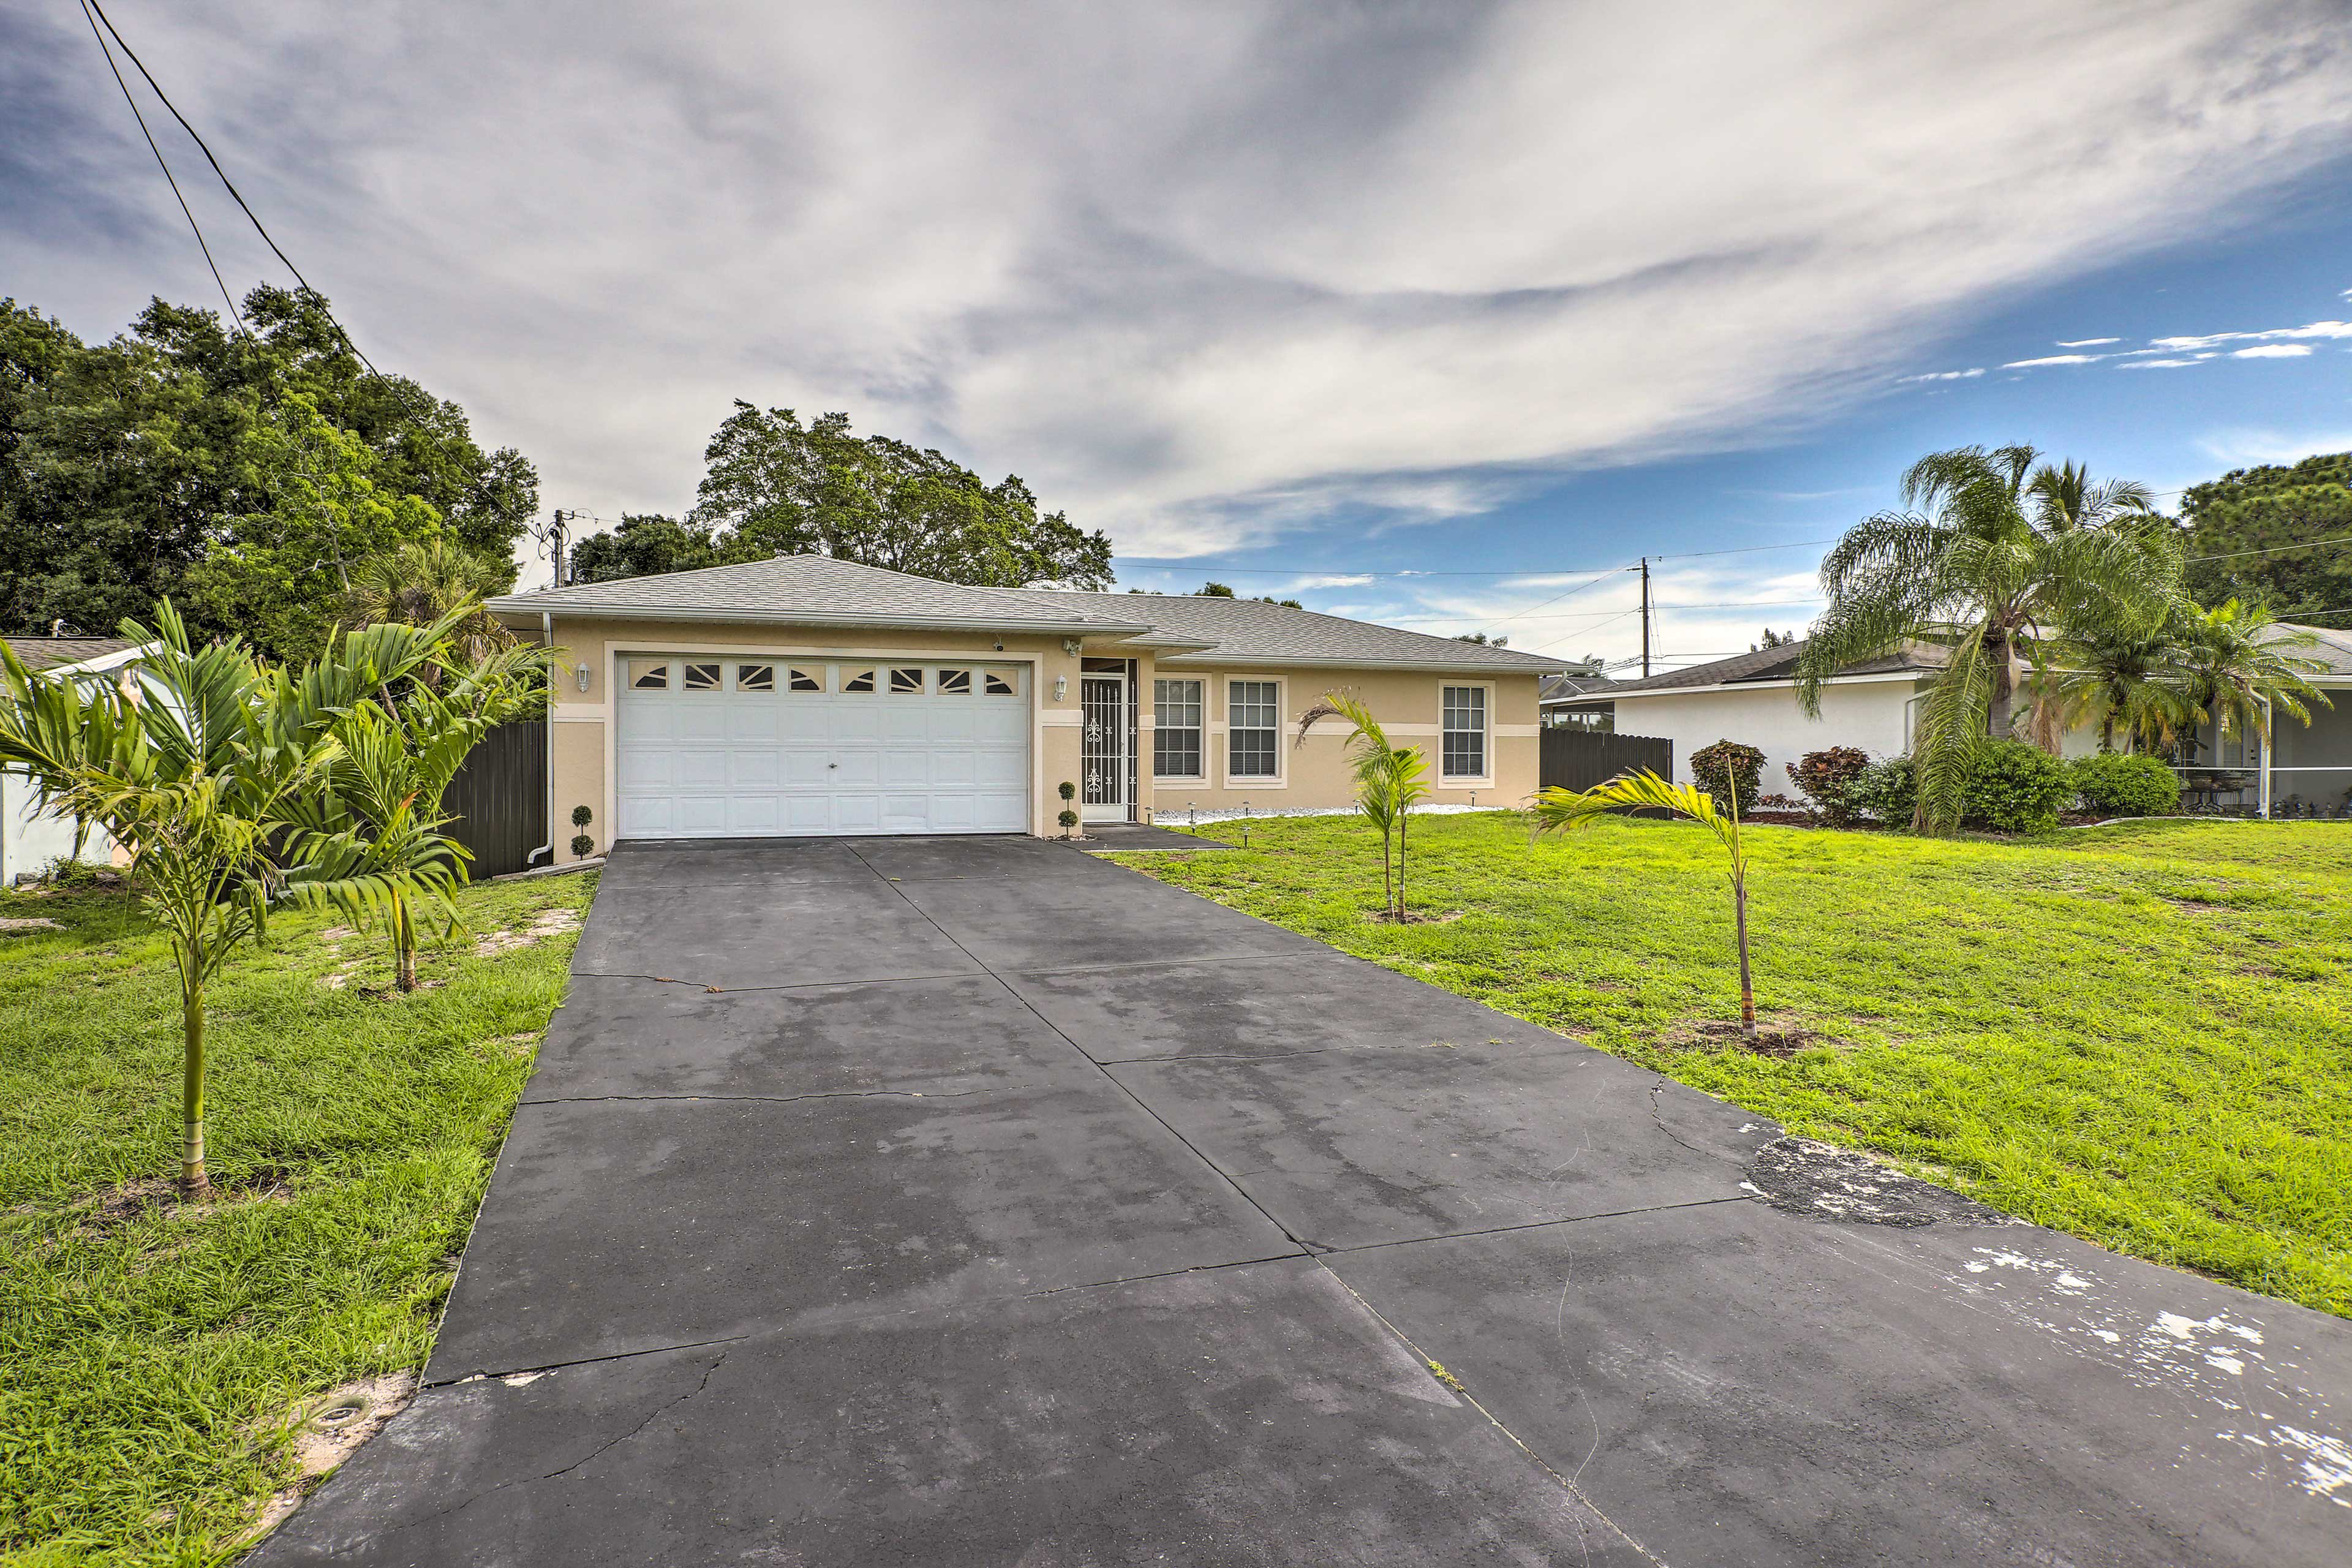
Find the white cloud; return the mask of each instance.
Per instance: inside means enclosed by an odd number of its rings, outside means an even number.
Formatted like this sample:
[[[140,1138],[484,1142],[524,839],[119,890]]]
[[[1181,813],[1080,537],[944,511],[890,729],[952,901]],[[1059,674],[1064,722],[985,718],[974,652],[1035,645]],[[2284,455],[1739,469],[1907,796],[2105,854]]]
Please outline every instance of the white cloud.
[[[2135,359],[2116,366],[2119,370],[2141,370],[2168,368],[2192,367],[2200,363],[2199,358],[2175,358]]]
[[[1923,374],[1899,378],[1904,383],[1945,382],[1978,378],[1985,373],[1981,366],[1962,370]]]
[[[2265,340],[2336,339],[2352,338],[2352,323],[2326,320],[2299,327],[2247,331],[2231,331],[2195,336],[2167,337],[2151,340],[2151,350],[2164,352],[2211,348],[2223,343]]]
[[[2081,354],[2077,353],[2034,358],[2008,363],[2000,367],[2005,369],[2020,369],[2063,365],[2075,365],[2091,363],[2111,356]]]
[[[2198,444],[2215,463],[2226,468],[2270,464],[2291,464],[2314,454],[2352,450],[2352,427],[2324,428],[2292,433],[2270,428],[2236,428],[2219,431],[2200,440]]]
[[[2100,337],[2091,339],[2058,342],[2056,346],[2070,349],[2111,345],[2122,342],[2118,337]]]
[[[2231,351],[2230,357],[2240,359],[2303,357],[2314,353],[2309,344],[2265,344]]]
[[[923,5],[345,9],[253,4],[236,13],[128,1],[116,16],[370,353],[465,404],[486,439],[520,444],[543,470],[547,502],[604,513],[685,505],[730,398],[851,412],[857,424],[941,446],[992,477],[1010,469],[1131,555],[1227,549],[1368,507],[1393,523],[1475,516],[1557,470],[1773,439],[1870,393],[1972,310],[2182,237],[2342,153],[2352,137],[2352,35],[2320,0],[2052,5],[2015,0],[1892,17],[1848,7],[1461,7]],[[0,258],[12,291],[102,337],[155,291],[194,302],[208,281],[75,16],[20,12],[9,21],[12,82],[44,72],[60,104],[10,140]],[[233,278],[275,267],[204,196]]]

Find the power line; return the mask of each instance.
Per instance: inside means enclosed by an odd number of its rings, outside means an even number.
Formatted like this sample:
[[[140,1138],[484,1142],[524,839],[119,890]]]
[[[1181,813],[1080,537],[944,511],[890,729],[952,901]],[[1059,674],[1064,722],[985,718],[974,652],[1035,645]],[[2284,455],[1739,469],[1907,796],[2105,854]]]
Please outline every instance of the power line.
[[[226,173],[202,136],[175,107],[152,74],[103,11],[98,0],[82,0],[86,15],[95,13],[97,22],[102,22],[107,32],[122,49],[125,56],[131,58],[140,73],[165,108],[194,142],[224,186],[275,255],[289,269],[304,290],[315,297],[323,298],[312,286],[270,235]],[[328,318],[347,347],[366,367],[371,374],[381,376],[381,373],[357,346],[338,320],[329,311]],[[142,116],[141,123],[143,132],[145,127]],[[101,47],[105,47],[105,40],[100,38]],[[129,96],[126,85],[124,90],[127,100]],[[121,84],[120,71],[115,74]],[[215,274],[217,282],[219,279],[216,268]],[[110,51],[108,62],[112,65]],[[154,145],[150,135],[151,149]],[[138,112],[133,102],[134,115]],[[160,151],[156,155],[161,163]],[[223,289],[226,296],[226,290],[224,283]],[[178,189],[174,182],[175,195]],[[211,258],[207,249],[207,261]],[[194,220],[190,216],[192,226]],[[200,245],[203,238],[199,233]]]
[[[131,94],[103,36],[99,33],[99,19],[91,15],[95,0],[81,0],[86,20],[90,23],[95,39],[99,41],[112,75],[132,111],[145,140],[163,172],[196,238],[208,268],[222,293],[238,331],[249,343],[253,341],[236,303],[222,277],[199,226],[133,98]],[[125,44],[124,53],[131,52]],[[113,31],[110,22],[108,31]]]
[[[2333,538],[2263,549],[2186,557],[2187,561],[2191,563],[2275,554],[2295,550],[2352,542],[2352,535]]]

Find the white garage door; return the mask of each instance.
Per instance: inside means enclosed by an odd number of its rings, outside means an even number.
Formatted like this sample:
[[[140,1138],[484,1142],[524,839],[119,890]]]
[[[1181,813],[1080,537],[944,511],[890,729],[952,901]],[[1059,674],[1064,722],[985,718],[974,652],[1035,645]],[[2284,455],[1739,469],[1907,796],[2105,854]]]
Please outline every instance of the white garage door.
[[[1027,831],[1030,826],[1030,705],[1025,668],[979,663],[853,661],[649,654],[622,658],[616,752],[617,837],[629,838]]]

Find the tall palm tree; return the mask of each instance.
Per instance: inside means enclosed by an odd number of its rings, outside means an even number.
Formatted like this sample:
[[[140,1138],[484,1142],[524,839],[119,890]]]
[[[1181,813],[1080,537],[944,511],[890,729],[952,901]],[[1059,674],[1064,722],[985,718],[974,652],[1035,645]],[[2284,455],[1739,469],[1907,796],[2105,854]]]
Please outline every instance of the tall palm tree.
[[[1906,471],[1900,489],[1905,510],[1877,513],[1853,528],[1824,557],[1820,574],[1829,605],[1811,630],[1797,662],[1799,697],[1807,713],[1819,714],[1822,684],[1848,666],[1922,641],[1942,645],[1947,662],[1924,708],[1913,746],[1919,784],[1916,826],[1940,832],[1957,824],[1968,762],[1980,741],[2011,734],[2021,664],[2040,660],[2044,644],[2060,626],[2080,635],[2144,631],[2161,624],[2178,593],[2179,548],[2142,486],[2126,480],[2094,484],[2080,466],[2039,464],[2035,449],[2017,445],[1990,451],[1973,446],[1928,455]]]
[[[2178,614],[2150,631],[2111,629],[2084,635],[2063,633],[2053,643],[2036,675],[2032,724],[2034,742],[2054,752],[2062,735],[2086,724],[2098,726],[2102,752],[2116,750],[2119,734],[2124,750],[2161,749],[2196,713],[2183,669],[2189,652],[2189,628],[2198,613],[2184,603]]]
[[[2214,722],[2220,740],[2249,730],[2268,745],[2272,732],[2270,715],[2274,710],[2308,725],[2311,702],[2332,707],[2330,700],[2306,676],[2325,668],[2324,661],[2295,651],[2314,645],[2315,638],[2280,624],[2265,607],[2243,605],[2234,598],[2189,619],[2181,664],[2187,700],[2198,722]]]
[[[131,851],[130,876],[172,944],[180,984],[183,1038],[181,1188],[193,1200],[210,1194],[205,1145],[205,986],[239,947],[262,936],[271,902],[289,894],[358,910],[383,890],[319,871],[344,852],[338,823],[318,818],[305,835],[309,799],[323,793],[339,749],[333,728],[369,691],[404,682],[442,656],[449,626],[378,626],[334,637],[324,654],[299,675],[264,663],[233,642],[195,647],[169,601],[158,605],[156,630],[126,619],[121,635],[154,647],[134,674],[110,687],[34,674],[0,644],[0,761],[30,773],[43,798],[102,826]]]
[[[362,562],[351,584],[345,619],[352,626],[386,623],[425,626],[453,616],[450,627],[472,660],[511,644],[514,637],[486,611],[484,600],[507,589],[512,571],[438,533],[423,540],[404,541],[393,550]]]

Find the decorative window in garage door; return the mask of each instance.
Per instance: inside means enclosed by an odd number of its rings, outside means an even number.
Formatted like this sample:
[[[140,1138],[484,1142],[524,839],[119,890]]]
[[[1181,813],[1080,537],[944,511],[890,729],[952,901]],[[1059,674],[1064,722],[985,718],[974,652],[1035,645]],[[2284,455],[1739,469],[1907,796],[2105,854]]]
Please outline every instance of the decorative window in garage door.
[[[938,671],[938,690],[940,695],[971,695],[972,689],[972,673],[970,669],[942,668]]]
[[[629,684],[633,689],[656,690],[668,689],[668,665],[667,661],[654,660],[630,660],[629,664],[630,679]]]
[[[790,690],[796,692],[823,692],[824,687],[822,669],[816,668],[805,668],[794,667],[790,669]]]
[[[983,679],[986,696],[1017,696],[1017,688],[1013,679],[1011,675],[988,672]]]
[[[890,691],[894,694],[920,694],[924,689],[924,672],[920,667],[899,667],[890,669]]]
[[[870,694],[876,691],[876,671],[870,668],[848,672],[841,689],[844,693],[854,694]]]
[[[722,666],[717,663],[690,663],[683,666],[682,689],[692,691],[719,690],[723,688]]]
[[[773,692],[776,688],[776,674],[774,666],[767,664],[741,664],[737,666],[736,689],[744,692]]]

